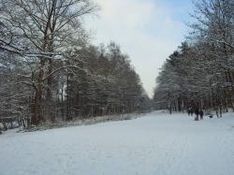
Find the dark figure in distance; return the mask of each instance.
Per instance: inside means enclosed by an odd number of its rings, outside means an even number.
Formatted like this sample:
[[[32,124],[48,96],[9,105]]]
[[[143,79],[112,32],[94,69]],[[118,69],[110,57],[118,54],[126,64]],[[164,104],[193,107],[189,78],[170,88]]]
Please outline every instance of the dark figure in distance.
[[[195,121],[198,121],[199,119],[199,109],[197,107],[195,110]]]
[[[199,113],[200,115],[200,119],[203,119],[204,113],[201,109]]]
[[[193,116],[194,110],[195,109],[191,108],[191,116]]]
[[[190,116],[190,113],[192,116],[192,107],[190,106],[187,111],[189,116]]]

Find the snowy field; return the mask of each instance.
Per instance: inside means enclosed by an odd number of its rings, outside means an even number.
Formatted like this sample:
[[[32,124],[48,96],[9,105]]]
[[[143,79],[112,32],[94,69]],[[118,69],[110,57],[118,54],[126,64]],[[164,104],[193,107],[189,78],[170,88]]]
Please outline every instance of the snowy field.
[[[166,113],[158,112],[153,112],[144,117],[133,120],[101,123],[95,125],[64,128],[26,133],[15,133],[15,131],[9,131],[0,136],[0,175],[234,175],[234,114],[227,114],[222,118],[217,119],[216,117],[212,119],[205,117],[204,121],[193,121],[193,118],[183,114],[176,114],[170,115]]]

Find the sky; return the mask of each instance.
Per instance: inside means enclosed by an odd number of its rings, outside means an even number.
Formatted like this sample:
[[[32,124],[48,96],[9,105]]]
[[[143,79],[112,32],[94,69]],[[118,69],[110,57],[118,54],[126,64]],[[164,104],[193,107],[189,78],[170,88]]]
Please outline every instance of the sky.
[[[101,43],[108,44],[113,41],[120,45],[121,51],[125,54],[129,55],[131,63],[140,77],[143,86],[149,97],[153,97],[153,90],[156,85],[156,78],[158,75],[163,64],[168,56],[174,52],[180,44],[184,41],[189,29],[186,24],[190,21],[189,13],[192,13],[192,9],[193,5],[191,0],[95,0],[99,5],[101,9],[98,13],[88,20],[87,25],[95,34],[92,38],[92,42],[97,45]]]

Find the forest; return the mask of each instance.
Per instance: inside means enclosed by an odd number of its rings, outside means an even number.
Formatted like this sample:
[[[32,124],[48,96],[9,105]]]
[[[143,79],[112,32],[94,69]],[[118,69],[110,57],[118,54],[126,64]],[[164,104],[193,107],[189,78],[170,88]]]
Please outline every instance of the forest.
[[[28,1],[20,0],[0,0],[0,95],[1,99],[0,104],[0,119],[6,130],[8,126],[5,124],[16,120],[26,127],[42,125],[47,122],[57,123],[55,121],[70,121],[77,118],[88,118],[97,116],[147,111],[150,106],[150,100],[143,88],[139,77],[131,63],[130,59],[127,54],[121,52],[120,46],[113,41],[106,45],[101,44],[97,46],[92,44],[90,33],[86,31],[83,24],[87,16],[94,15],[100,10],[100,6],[92,1],[88,0],[47,0],[43,1],[33,0]]]
[[[201,0],[194,3],[194,12],[191,14],[192,22],[188,24],[190,32],[187,36],[187,40],[180,45],[177,50],[173,52],[165,62],[156,81],[156,87],[154,91],[154,104],[157,109],[168,109],[171,111],[180,111],[185,110],[190,106],[197,108],[208,110],[214,110],[221,115],[223,111],[234,110],[234,0]]]

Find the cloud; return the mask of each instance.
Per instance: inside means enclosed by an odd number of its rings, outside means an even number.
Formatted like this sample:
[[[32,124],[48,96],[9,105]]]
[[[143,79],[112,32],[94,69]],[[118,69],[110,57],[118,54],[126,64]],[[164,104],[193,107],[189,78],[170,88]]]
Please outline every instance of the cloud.
[[[114,41],[120,45],[123,52],[129,55],[133,65],[140,76],[143,86],[148,94],[151,96],[153,95],[153,89],[155,86],[155,79],[159,72],[159,69],[165,60],[177,47],[183,40],[186,33],[186,27],[182,19],[181,21],[179,11],[171,7],[163,5],[163,1],[149,0],[98,0],[99,5],[101,6],[101,10],[99,14],[99,18],[89,20],[88,27],[96,31],[96,35],[94,41],[95,44],[102,43],[109,43],[110,41]]]

